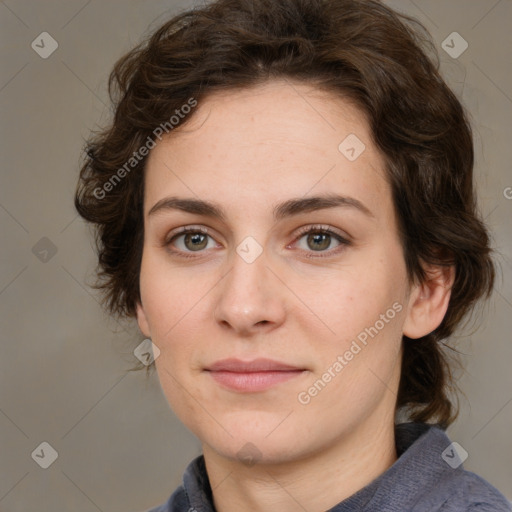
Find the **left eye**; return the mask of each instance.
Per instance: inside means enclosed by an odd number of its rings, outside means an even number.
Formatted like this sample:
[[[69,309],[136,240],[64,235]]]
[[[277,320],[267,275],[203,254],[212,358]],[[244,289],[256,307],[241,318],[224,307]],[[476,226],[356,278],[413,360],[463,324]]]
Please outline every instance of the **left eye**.
[[[344,245],[348,245],[348,241],[338,234],[330,230],[326,229],[311,228],[296,239],[299,242],[303,240],[305,241],[305,247],[298,245],[301,250],[317,252],[326,252],[330,248],[333,241],[337,242],[337,247]]]

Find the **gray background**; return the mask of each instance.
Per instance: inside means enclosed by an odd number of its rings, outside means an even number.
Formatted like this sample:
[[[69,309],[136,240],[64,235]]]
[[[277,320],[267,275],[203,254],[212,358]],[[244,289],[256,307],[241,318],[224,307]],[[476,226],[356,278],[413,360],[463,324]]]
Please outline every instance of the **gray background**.
[[[1,353],[0,362],[0,511],[7,512],[29,511],[137,512],[163,502],[179,483],[185,466],[201,451],[199,442],[184,428],[169,409],[155,375],[146,382],[144,372],[126,372],[137,362],[132,351],[143,338],[131,322],[119,324],[102,313],[96,294],[89,287],[95,262],[89,230],[74,212],[72,198],[76,182],[81,148],[91,129],[107,121],[109,113],[105,81],[115,60],[177,11],[194,4],[189,1],[63,1],[7,0],[0,5],[2,67],[0,74],[0,89],[2,165],[0,195],[0,221],[2,233],[0,268]],[[511,0],[480,0],[424,1],[394,0],[388,4],[423,21],[431,32],[441,55],[443,73],[470,111],[474,125],[477,156],[476,172],[483,214],[491,228],[501,270],[497,288],[476,330],[470,327],[456,340],[468,369],[458,380],[464,392],[460,417],[447,433],[469,453],[465,467],[482,475],[512,500],[512,371],[511,319],[512,315],[512,240],[510,226],[512,203],[511,142]],[[455,30],[470,44],[467,50],[455,60],[442,49],[442,42]],[[45,60],[30,45],[45,30],[58,42],[58,49]],[[55,463],[43,470],[30,455],[45,441],[59,453]]]

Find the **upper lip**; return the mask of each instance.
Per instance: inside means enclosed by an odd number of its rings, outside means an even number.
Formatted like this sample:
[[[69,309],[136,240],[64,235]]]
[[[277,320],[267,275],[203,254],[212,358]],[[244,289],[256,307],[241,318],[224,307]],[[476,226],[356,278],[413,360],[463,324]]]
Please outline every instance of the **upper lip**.
[[[209,371],[227,371],[243,373],[271,371],[293,371],[302,370],[302,368],[266,358],[260,358],[249,361],[244,361],[237,359],[231,358],[229,359],[220,360],[205,368]]]

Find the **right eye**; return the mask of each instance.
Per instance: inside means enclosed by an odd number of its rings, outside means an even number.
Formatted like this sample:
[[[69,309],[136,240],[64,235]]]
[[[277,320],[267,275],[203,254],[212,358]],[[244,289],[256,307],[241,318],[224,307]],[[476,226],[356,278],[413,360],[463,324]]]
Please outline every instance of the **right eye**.
[[[209,247],[209,238],[212,242],[213,239],[206,228],[201,228],[189,226],[181,228],[176,232],[165,242],[165,246],[169,248],[170,252],[178,255],[182,255],[185,257],[192,257],[185,254],[187,253],[202,252],[204,249],[216,247],[215,243]]]

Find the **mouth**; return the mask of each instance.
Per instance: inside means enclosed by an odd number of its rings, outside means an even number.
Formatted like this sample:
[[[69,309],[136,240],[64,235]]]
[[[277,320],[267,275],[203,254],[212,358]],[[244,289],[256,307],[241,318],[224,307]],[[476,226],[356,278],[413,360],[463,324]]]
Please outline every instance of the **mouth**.
[[[236,359],[227,359],[216,362],[205,369],[217,383],[226,388],[240,392],[254,392],[263,391],[301,375],[308,371],[307,369],[287,364],[269,359],[257,359],[250,361],[243,361]]]

